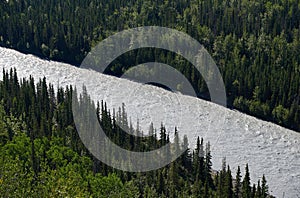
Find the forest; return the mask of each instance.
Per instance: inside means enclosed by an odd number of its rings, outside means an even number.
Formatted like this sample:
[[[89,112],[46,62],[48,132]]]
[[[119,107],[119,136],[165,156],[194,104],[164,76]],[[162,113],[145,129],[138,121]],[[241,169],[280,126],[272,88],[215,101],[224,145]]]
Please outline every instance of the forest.
[[[16,49],[24,53],[30,53],[46,59],[66,62],[78,66],[90,50],[101,41],[119,31],[147,25],[152,25],[173,28],[184,32],[196,39],[205,47],[215,60],[222,74],[226,88],[229,108],[234,108],[246,113],[297,131],[300,130],[300,38],[300,0],[175,0],[156,1],[144,0],[129,0],[125,1],[117,0],[87,0],[83,1],[77,0],[42,0],[38,1],[30,0],[1,0],[0,7],[0,46]],[[139,49],[124,54],[112,63],[111,68],[107,73],[118,76],[127,69],[139,63],[155,61],[171,65],[184,74],[193,86],[198,97],[210,100],[206,85],[201,76],[188,62],[178,55],[167,51],[156,49]]]
[[[126,172],[111,168],[95,158],[85,147],[81,141],[76,130],[72,114],[72,94],[77,88],[68,87],[55,89],[52,84],[48,85],[45,78],[35,82],[34,78],[24,79],[18,79],[16,71],[11,69],[10,71],[3,70],[3,79],[0,84],[0,197],[7,197],[138,197],[207,197],[262,198],[271,197],[264,174],[256,184],[250,180],[250,171],[247,164],[243,177],[239,166],[236,174],[231,172],[230,166],[223,159],[222,170],[212,170],[210,146],[209,142],[205,143],[203,139],[198,137],[196,148],[187,150],[175,161],[163,168],[143,173]],[[98,102],[96,106],[89,99],[87,93],[83,92],[77,100],[79,105],[87,101],[97,114],[98,120],[106,134],[117,144],[128,150],[141,151],[148,151],[162,146],[171,141],[168,133],[162,123],[161,129],[148,128],[153,135],[146,138],[125,134],[118,123],[127,119],[124,105],[113,115],[104,102]],[[180,140],[179,132],[175,127],[173,143],[179,144],[178,148],[187,148],[189,143],[186,137]],[[132,128],[132,123],[128,123],[128,127]],[[141,133],[136,126],[136,133]]]

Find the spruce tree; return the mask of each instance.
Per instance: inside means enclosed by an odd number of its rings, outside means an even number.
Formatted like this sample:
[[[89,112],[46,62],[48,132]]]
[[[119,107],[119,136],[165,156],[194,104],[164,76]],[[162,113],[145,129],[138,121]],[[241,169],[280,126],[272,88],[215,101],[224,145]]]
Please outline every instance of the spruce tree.
[[[214,189],[214,185],[212,177],[211,178],[212,172],[212,164],[211,160],[212,158],[210,148],[210,143],[209,141],[206,145],[205,157],[205,161],[204,170],[205,180],[208,184],[210,188]]]
[[[266,198],[268,195],[268,187],[265,177],[265,176],[264,174],[262,178],[261,191],[261,196],[264,198]]]
[[[240,166],[238,166],[238,167],[235,180],[236,180],[234,190],[234,197],[236,198],[240,198],[241,196],[241,185],[242,187],[241,182],[241,175]]]
[[[261,198],[261,191],[260,180],[258,180],[257,189],[255,194],[255,198]]]
[[[233,196],[233,189],[232,178],[231,171],[229,165],[228,165],[226,173],[225,182],[225,189],[224,194],[225,194],[227,198],[232,198]]]
[[[256,185],[254,183],[251,191],[251,198],[255,198],[256,190]]]
[[[186,149],[182,155],[181,154],[182,163],[183,167],[188,170],[191,171],[192,167],[192,159],[191,155],[190,150],[188,147],[189,143],[188,145],[188,139],[186,135],[185,135],[183,139],[183,142],[181,147],[183,148],[181,149]]]
[[[250,175],[249,171],[248,164],[246,164],[245,173],[245,174],[242,184],[242,197],[245,198],[251,198],[251,192],[250,179]]]

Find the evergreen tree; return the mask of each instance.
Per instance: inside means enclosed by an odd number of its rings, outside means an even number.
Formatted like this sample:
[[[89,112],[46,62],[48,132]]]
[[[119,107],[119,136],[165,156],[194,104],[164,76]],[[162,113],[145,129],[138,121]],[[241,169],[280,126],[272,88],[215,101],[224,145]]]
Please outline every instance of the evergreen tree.
[[[1,17],[0,22],[0,46],[16,49],[25,53],[30,53],[48,59],[70,63],[76,66],[80,65],[86,55],[97,43],[119,31],[140,26],[147,26],[152,25],[173,28],[187,33],[200,42],[214,58],[221,71],[228,95],[228,105],[244,112],[295,130],[300,130],[299,117],[300,113],[299,96],[300,77],[299,72],[299,30],[300,20],[298,0],[288,1],[284,0],[272,1],[235,1],[231,3],[227,1],[168,1],[154,2],[133,0],[129,2],[89,0],[84,2],[77,0],[60,2],[54,1],[3,1],[0,6]],[[195,89],[197,96],[205,99],[209,99],[208,89],[201,75],[187,62],[174,53],[159,49],[138,49],[124,54],[113,62],[106,72],[112,75],[120,76],[133,65],[146,62],[157,61],[172,65],[185,75]],[[4,85],[11,88],[10,95],[15,89],[8,84]],[[178,88],[183,87],[180,82]],[[131,42],[136,38],[130,38]]]
[[[255,198],[261,198],[262,195],[261,192],[260,180],[259,180],[257,185],[257,189],[255,194]]]
[[[101,196],[124,197],[207,197],[232,197],[232,181],[230,168],[226,166],[225,159],[221,172],[214,177],[211,166],[210,144],[208,142],[204,153],[203,144],[203,139],[198,138],[196,150],[192,150],[193,156],[191,157],[189,151],[169,165],[158,170],[142,173],[134,173],[119,171],[108,166],[96,159],[83,144],[75,128],[72,113],[72,100],[74,99],[74,109],[82,105],[98,115],[98,120],[101,126],[110,138],[117,144],[129,150],[138,148],[142,151],[153,150],[163,142],[167,143],[170,141],[162,123],[161,132],[161,139],[157,138],[155,129],[151,129],[153,137],[142,137],[130,139],[129,134],[125,133],[117,123],[115,119],[126,120],[125,105],[119,118],[113,110],[112,116],[105,102],[94,104],[86,90],[78,98],[72,98],[73,87],[58,88],[56,95],[52,85],[47,86],[45,79],[35,82],[33,78],[17,81],[15,71],[4,72],[3,81],[0,82],[0,155],[0,176],[0,194],[6,197],[15,196],[36,197],[40,196],[53,197],[68,196],[73,197],[97,197]],[[177,129],[175,129],[174,143],[178,145],[169,149],[176,149],[187,148],[188,144],[186,136],[182,144],[180,143]],[[254,197],[261,198],[262,190],[268,195],[268,189],[264,176],[262,188],[258,186]],[[92,131],[95,124],[88,120],[83,113],[80,120],[87,123],[88,129]],[[108,150],[113,158],[113,150]],[[130,130],[134,131],[133,127],[127,126]],[[18,101],[15,96],[20,97]],[[75,96],[77,91],[74,88]],[[25,113],[22,109],[26,109]]]
[[[249,171],[248,164],[246,164],[245,173],[245,174],[242,184],[242,197],[247,198],[251,198],[251,192],[250,179],[250,175]]]
[[[225,190],[224,194],[225,194],[227,198],[232,198],[233,196],[233,187],[232,178],[231,171],[229,165],[228,166],[225,179]]]
[[[263,175],[262,179],[261,192],[261,196],[264,198],[266,198],[268,195],[268,187],[265,177],[265,175]]]
[[[213,180],[211,174],[212,176],[212,166],[211,157],[210,145],[209,141],[206,145],[205,158],[204,172],[205,178],[205,182],[207,182],[207,184],[208,184],[210,188],[214,189],[214,185]]]
[[[241,179],[241,174],[240,167],[239,165],[237,170],[235,182],[234,193],[234,197],[236,198],[240,198],[241,196],[241,186],[242,188]]]

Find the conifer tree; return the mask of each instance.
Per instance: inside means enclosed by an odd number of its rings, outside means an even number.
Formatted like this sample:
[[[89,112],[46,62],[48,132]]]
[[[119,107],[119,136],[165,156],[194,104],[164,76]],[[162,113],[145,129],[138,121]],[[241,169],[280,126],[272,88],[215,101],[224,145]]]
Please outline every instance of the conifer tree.
[[[268,195],[268,187],[265,177],[265,176],[264,174],[262,178],[261,191],[261,196],[264,198],[266,198]]]
[[[205,161],[204,170],[205,180],[208,184],[210,188],[214,189],[214,185],[213,180],[211,174],[212,176],[212,164],[211,160],[212,158],[210,148],[210,143],[209,141],[206,145],[205,157]]]
[[[251,198],[251,192],[250,179],[250,175],[249,171],[248,164],[246,164],[245,173],[245,174],[242,184],[242,197],[245,198]]]
[[[233,196],[233,189],[232,178],[231,171],[229,165],[228,165],[226,173],[225,182],[225,187],[224,187],[225,189],[224,194],[225,194],[227,198],[232,198]]]
[[[66,195],[84,197],[104,195],[102,196],[131,197],[149,196],[162,197],[232,197],[232,179],[230,169],[224,160],[222,169],[214,179],[215,183],[210,184],[213,176],[211,164],[210,146],[208,142],[204,153],[203,144],[203,138],[198,138],[196,150],[192,150],[194,156],[190,157],[189,149],[183,156],[167,166],[158,170],[145,173],[133,173],[116,170],[97,160],[83,145],[75,128],[71,114],[72,92],[72,87],[64,89],[59,87],[56,97],[50,85],[49,89],[44,81],[40,80],[37,84],[37,90],[33,78],[17,82],[13,73],[5,72],[4,77],[5,81],[0,82],[0,117],[4,119],[0,123],[0,154],[6,158],[0,158],[0,176],[0,193],[11,192],[18,196],[22,190],[24,196],[30,196],[34,193],[48,195],[48,188],[59,189],[65,189]],[[169,136],[162,125],[161,139],[157,138],[155,129],[151,129],[154,138],[144,138],[128,140],[125,136],[121,138],[123,131],[116,123],[116,114],[111,115],[105,102],[94,104],[86,91],[79,98],[75,98],[75,109],[81,104],[97,113],[99,123],[86,120],[86,115],[80,115],[83,121],[88,123],[88,130],[93,130],[94,124],[100,124],[109,137],[117,144],[127,149],[134,148],[138,142],[140,151],[150,150],[163,141],[169,142]],[[255,198],[262,198],[262,190],[268,195],[268,188],[263,175],[263,190],[258,183]],[[187,148],[188,142],[186,136],[181,146],[176,128],[174,141],[177,147]],[[18,95],[24,99],[17,100],[10,95]],[[125,107],[120,118],[122,120],[126,116]],[[25,114],[19,109],[28,109]],[[247,183],[245,177],[242,188]],[[106,152],[114,153],[113,149]],[[255,190],[253,187],[251,198]],[[250,177],[248,172],[249,182],[250,187]],[[74,182],[77,186],[73,189]],[[47,188],[41,193],[42,188]],[[7,197],[11,194],[4,193]],[[126,126],[133,130],[132,126]],[[103,185],[109,185],[103,189]],[[114,177],[109,175],[115,173]],[[237,175],[241,175],[239,170]],[[76,87],[74,91],[76,96]]]
[[[260,180],[258,180],[257,189],[255,194],[255,198],[261,198],[262,195],[261,192]]]
[[[158,180],[157,185],[157,189],[158,193],[163,194],[164,192],[165,187],[164,183],[164,179],[163,176],[162,171],[159,171],[158,176],[157,182]]]
[[[251,198],[255,198],[256,190],[256,185],[254,183],[251,191]]]
[[[241,175],[240,166],[238,166],[238,167],[235,180],[236,180],[235,182],[234,193],[234,197],[236,198],[240,198],[241,196],[241,191],[240,193],[242,185],[241,184]]]
[[[182,149],[186,149],[182,155],[181,154],[182,163],[183,167],[190,171],[192,168],[192,158],[190,152],[188,141],[188,139],[186,135],[185,135],[183,139],[182,148]]]

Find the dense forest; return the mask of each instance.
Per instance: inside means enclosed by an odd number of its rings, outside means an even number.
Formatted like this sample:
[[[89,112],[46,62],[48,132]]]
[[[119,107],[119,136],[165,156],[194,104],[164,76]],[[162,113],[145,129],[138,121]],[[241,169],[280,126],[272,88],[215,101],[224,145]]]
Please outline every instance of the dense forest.
[[[203,139],[198,138],[196,148],[192,150],[188,149],[175,161],[161,169],[144,173],[134,173],[117,170],[105,165],[90,154],[81,141],[76,130],[72,115],[72,92],[77,91],[71,87],[55,89],[51,84],[47,85],[45,78],[35,82],[33,78],[19,80],[15,71],[11,70],[7,72],[3,70],[3,80],[0,84],[0,197],[150,197],[210,197],[261,198],[270,197],[265,176],[256,184],[251,184],[248,165],[246,165],[243,179],[239,166],[234,178],[224,158],[222,170],[218,171],[212,169],[210,146],[209,142],[205,144]],[[90,105],[97,113],[99,122],[109,137],[116,143],[129,150],[145,151],[154,149],[170,142],[169,134],[163,126],[157,131],[151,126],[153,135],[146,138],[121,134],[124,133],[117,123],[121,120],[127,120],[124,105],[114,116],[103,101],[94,105],[90,100]],[[186,136],[181,142],[176,128],[173,142],[179,145],[179,148],[186,148],[188,144]],[[78,100],[78,104],[88,101],[89,96],[84,91]],[[128,127],[132,127],[130,122]],[[141,132],[136,129],[136,133]]]
[[[109,0],[64,0],[39,1],[27,0],[1,0],[0,7],[0,46],[13,48],[26,53],[31,53],[44,58],[71,63],[78,66],[87,54],[98,42],[119,31],[130,28],[148,25],[153,25],[173,28],[187,33],[199,41],[212,55],[220,69],[226,86],[229,106],[258,117],[298,131],[300,130],[300,29],[300,4],[299,0],[179,0],[154,1],[146,0],[113,1]],[[185,75],[193,85],[199,97],[209,99],[207,87],[200,74],[186,61],[181,61],[179,56],[163,50],[145,49],[139,49],[125,54],[113,63],[112,69],[109,73],[117,76],[130,66],[149,61],[159,61],[173,66]]]

